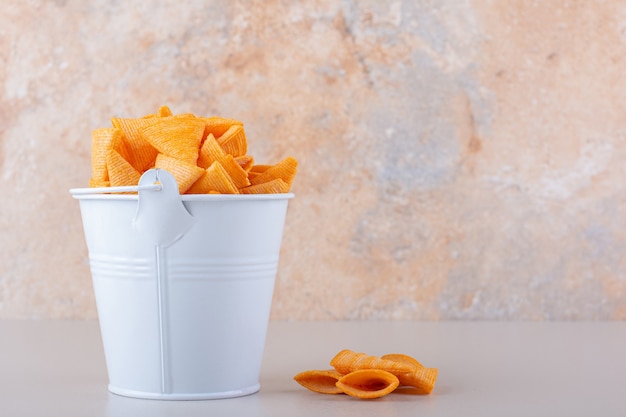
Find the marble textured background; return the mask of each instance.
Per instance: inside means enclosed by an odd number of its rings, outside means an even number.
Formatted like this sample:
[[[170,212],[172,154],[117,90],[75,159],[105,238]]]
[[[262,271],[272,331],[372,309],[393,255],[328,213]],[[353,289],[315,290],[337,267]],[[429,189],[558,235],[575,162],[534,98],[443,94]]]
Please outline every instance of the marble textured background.
[[[8,1],[0,13],[0,318],[94,318],[96,314],[79,210],[67,189],[86,185],[90,174],[90,131],[108,125],[111,116],[141,116],[167,103],[174,111],[236,118],[245,122],[252,155],[259,161],[277,161],[290,153],[299,159],[300,167],[287,220],[272,312],[272,319],[337,320],[344,319],[626,319],[626,3],[618,1],[349,1],[163,1],[158,7],[150,2],[94,1]]]

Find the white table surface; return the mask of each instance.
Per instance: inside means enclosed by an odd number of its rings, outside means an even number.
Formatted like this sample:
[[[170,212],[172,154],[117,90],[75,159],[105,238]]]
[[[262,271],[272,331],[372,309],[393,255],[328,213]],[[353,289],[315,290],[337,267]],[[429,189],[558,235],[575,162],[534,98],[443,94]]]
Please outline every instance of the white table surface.
[[[12,417],[27,416],[189,416],[323,416],[441,416],[527,417],[548,416],[626,416],[626,322],[562,322],[556,323],[500,322],[271,322],[268,333],[259,393],[234,399],[199,401],[166,401],[131,399],[107,392],[107,375],[98,324],[94,321],[0,321],[0,416]],[[430,396],[395,394],[376,400],[359,400],[343,395],[323,395],[310,392],[291,380],[295,374],[306,369],[327,369],[330,358],[343,347],[378,355],[394,352],[411,354],[428,366],[439,368],[440,372],[436,387]]]

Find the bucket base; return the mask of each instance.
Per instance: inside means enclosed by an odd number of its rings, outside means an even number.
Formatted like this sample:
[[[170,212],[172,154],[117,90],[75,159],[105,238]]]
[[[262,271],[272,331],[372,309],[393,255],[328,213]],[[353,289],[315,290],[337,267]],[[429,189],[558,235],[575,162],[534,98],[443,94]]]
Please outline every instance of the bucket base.
[[[167,400],[204,400],[221,399],[239,397],[253,394],[259,391],[260,387],[260,384],[256,384],[242,389],[219,392],[199,393],[156,393],[131,390],[110,385],[108,386],[108,390],[112,393],[123,396],[144,399]]]

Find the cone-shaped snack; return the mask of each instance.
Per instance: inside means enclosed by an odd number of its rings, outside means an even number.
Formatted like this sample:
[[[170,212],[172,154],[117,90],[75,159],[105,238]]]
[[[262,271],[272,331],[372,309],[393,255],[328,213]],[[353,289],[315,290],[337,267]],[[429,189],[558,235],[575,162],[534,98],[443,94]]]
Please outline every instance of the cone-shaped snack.
[[[101,184],[106,183],[109,179],[106,165],[106,158],[109,151],[115,147],[113,147],[114,141],[119,147],[119,143],[122,139],[122,131],[116,128],[100,128],[92,131],[92,144],[91,151],[92,173],[92,183],[97,184]]]
[[[197,163],[198,155],[198,151],[204,130],[204,122],[200,119],[193,117],[160,117],[153,123],[139,129],[140,136],[148,142],[162,154],[175,158],[194,165]]]
[[[290,186],[290,188],[296,173],[298,162],[291,156],[284,159],[277,164],[265,170],[262,174],[251,179],[251,184],[254,185],[273,180],[279,178],[286,182]]]
[[[391,373],[380,369],[362,369],[347,374],[340,379],[336,385],[343,392],[347,394],[358,398],[367,399],[379,398],[390,393],[398,387],[399,381],[397,377]]]
[[[211,166],[213,162],[221,160],[225,157],[225,153],[219,145],[216,140],[213,134],[209,134],[202,144],[200,148],[197,163],[198,166],[206,169]]]
[[[385,359],[394,361],[399,362],[410,364],[416,367],[417,368],[423,368],[424,366],[416,359],[408,355],[399,353],[393,353],[391,354],[386,354],[381,356],[381,359]]]
[[[158,152],[151,144],[141,137],[138,130],[153,123],[158,119],[154,117],[144,118],[113,118],[112,121],[113,126],[119,129],[123,132],[123,139],[129,153],[127,161],[139,172],[143,172],[153,166]]]
[[[233,182],[237,188],[241,188],[249,186],[250,182],[245,171],[235,160],[232,155],[226,154],[224,158],[219,161],[233,181]]]
[[[408,364],[412,365],[414,368],[412,372],[404,374],[397,374],[401,386],[410,386],[416,388],[415,393],[418,394],[430,394],[435,386],[438,374],[438,369],[434,368],[427,368],[414,358],[408,355],[402,354],[388,354],[381,356],[381,359],[386,359]]]
[[[124,135],[120,129],[113,127],[104,127],[106,128],[96,129],[91,132],[91,177],[94,183],[103,184],[109,180],[109,174],[106,168],[106,161],[107,155],[111,149],[115,150],[127,161],[131,158],[124,142]]]
[[[179,193],[182,195],[203,175],[204,171],[203,169],[178,159],[161,154],[160,153],[156,159],[155,168],[164,169],[174,176],[179,186]]]
[[[413,365],[389,360],[385,360],[375,356],[371,356],[364,353],[357,353],[350,350],[342,350],[331,360],[330,365],[334,367],[340,373],[345,374],[362,369],[381,369],[390,372],[395,375],[412,372],[414,369]]]
[[[217,141],[224,151],[234,157],[245,155],[247,152],[247,142],[245,133],[242,125],[233,125],[222,135],[218,137]]]
[[[241,194],[262,194],[281,193],[285,193],[289,192],[289,185],[281,179],[277,179],[264,183],[263,183],[246,187],[239,190]]]
[[[438,374],[438,368],[423,368],[415,370],[413,373],[398,375],[401,385],[415,387],[418,394],[430,394],[434,388]]]
[[[115,150],[127,161],[131,161],[133,157],[130,151],[126,142],[125,137],[123,133],[120,129],[115,128],[115,132],[112,138],[111,145],[111,149]]]
[[[254,172],[260,174],[264,172],[268,169],[272,167],[272,165],[260,164],[256,164],[258,165],[254,165],[250,168],[250,172]]]
[[[241,188],[249,186],[250,184],[246,171],[236,162],[232,155],[225,153],[211,133],[201,146],[197,164],[203,168],[207,168],[217,161],[226,171],[237,188]]]
[[[327,394],[340,394],[343,392],[336,384],[343,376],[343,375],[334,370],[309,370],[300,373],[295,376],[294,379],[298,383],[308,389],[315,392]]]
[[[249,172],[252,167],[254,163],[254,159],[252,156],[248,155],[242,155],[234,158],[237,163],[243,168],[245,172]]]
[[[141,176],[141,173],[128,163],[117,151],[111,149],[107,154],[106,161],[110,184],[111,187],[122,186],[134,186],[138,184]]]
[[[239,193],[237,188],[223,166],[216,160],[191,187],[187,191],[188,194],[200,194],[209,193],[212,191],[216,191],[223,194],[237,194]]]
[[[234,125],[238,125],[243,126],[243,123],[237,120],[219,117],[201,117],[205,124],[205,129],[203,137],[203,140],[207,138],[209,134],[213,134],[215,138],[222,136],[228,129]]]

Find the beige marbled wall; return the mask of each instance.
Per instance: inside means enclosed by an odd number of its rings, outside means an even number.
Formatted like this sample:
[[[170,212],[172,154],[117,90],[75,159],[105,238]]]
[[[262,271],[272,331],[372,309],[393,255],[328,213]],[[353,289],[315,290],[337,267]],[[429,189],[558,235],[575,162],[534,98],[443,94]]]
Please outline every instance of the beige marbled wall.
[[[174,111],[231,117],[245,121],[251,152],[258,161],[275,161],[291,153],[301,162],[287,219],[272,314],[273,319],[626,319],[626,4],[621,1],[307,1],[299,2],[163,1],[158,7],[150,2],[8,0],[0,12],[0,318],[94,318],[96,313],[79,210],[67,189],[86,185],[90,174],[90,130],[109,125],[110,116],[141,116],[167,103]]]

